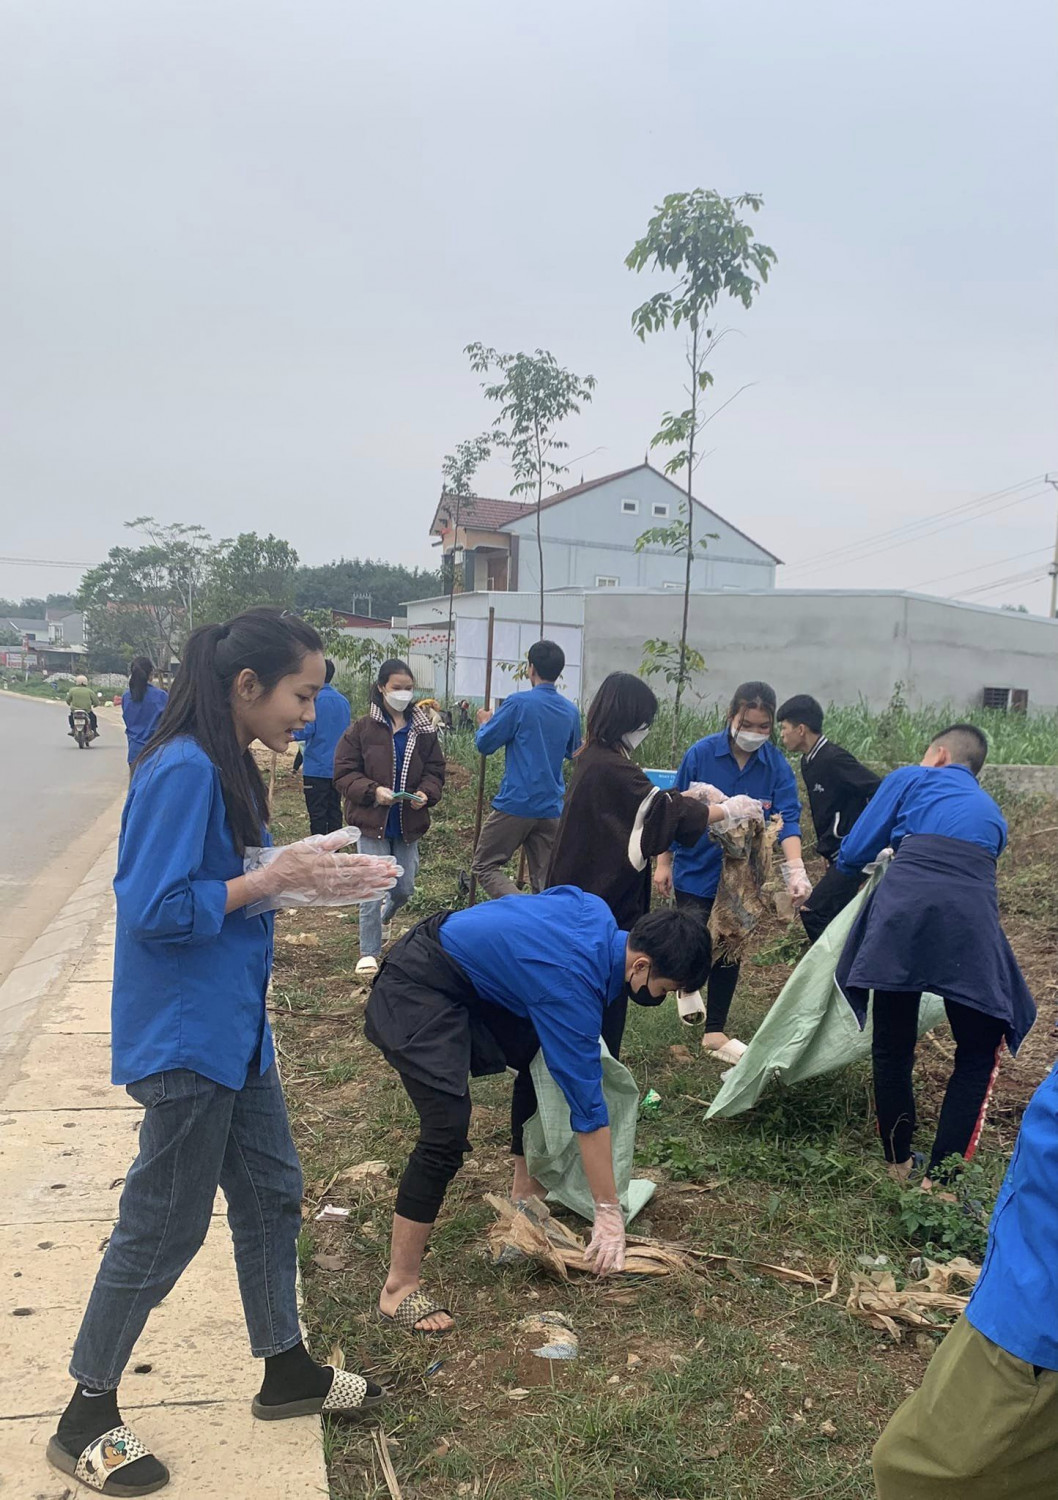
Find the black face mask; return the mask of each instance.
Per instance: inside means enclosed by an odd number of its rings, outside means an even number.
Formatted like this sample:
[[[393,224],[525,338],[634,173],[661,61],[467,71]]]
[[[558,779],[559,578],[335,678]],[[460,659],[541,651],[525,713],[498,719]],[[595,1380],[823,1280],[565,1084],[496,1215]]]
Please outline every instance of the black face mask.
[[[631,978],[625,983],[625,998],[638,1005],[645,1007],[656,1007],[663,1003],[665,996],[656,997],[651,994],[649,988],[649,973],[648,982],[638,991],[633,990]]]

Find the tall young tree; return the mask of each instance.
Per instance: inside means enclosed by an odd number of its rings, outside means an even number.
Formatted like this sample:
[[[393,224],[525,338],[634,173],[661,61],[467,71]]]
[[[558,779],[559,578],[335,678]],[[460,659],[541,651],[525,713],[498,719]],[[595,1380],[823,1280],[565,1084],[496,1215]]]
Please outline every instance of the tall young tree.
[[[637,272],[650,268],[670,276],[675,284],[654,294],[632,313],[632,328],[640,338],[670,326],[687,328],[688,406],[680,412],[667,412],[650,445],[676,448],[664,468],[668,475],[686,471],[686,495],[678,540],[686,561],[681,633],[676,661],[673,754],[677,743],[682,699],[690,675],[687,642],[690,591],[695,550],[692,482],[700,458],[699,437],[702,430],[737,394],[707,415],[703,398],[714,381],[706,363],[725,333],[709,326],[720,300],[729,297],[749,308],[778,257],[772,249],[756,240],[752,229],[739,215],[747,209],[757,214],[764,202],[758,193],[725,198],[711,189],[667,195],[627,257],[626,266]]]
[[[446,455],[442,462],[443,493],[446,523],[452,527],[452,542],[448,562],[448,630],[445,652],[445,707],[450,708],[450,677],[456,579],[455,553],[460,525],[468,510],[472,516],[474,495],[472,487],[473,478],[480,465],[489,459],[491,452],[491,440],[485,435],[458,443],[454,453]]]
[[[558,426],[570,416],[579,413],[581,402],[590,401],[597,380],[592,376],[581,377],[561,367],[549,351],[538,349],[533,353],[502,354],[477,342],[465,347],[473,370],[481,374],[497,373],[496,384],[482,383],[486,398],[500,403],[500,413],[492,427],[493,443],[509,451],[516,481],[509,492],[513,495],[535,494],[541,637],[545,630],[545,590],[541,518],[545,488],[561,489],[557,478],[565,468],[551,456],[569,447],[557,434]]]

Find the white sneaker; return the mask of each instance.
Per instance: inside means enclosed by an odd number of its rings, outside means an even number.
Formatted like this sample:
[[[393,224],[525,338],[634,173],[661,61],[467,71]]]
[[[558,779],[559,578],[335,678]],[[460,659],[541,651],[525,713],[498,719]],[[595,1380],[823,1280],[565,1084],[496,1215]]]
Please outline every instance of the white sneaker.
[[[377,974],[379,967],[378,961],[374,956],[366,955],[360,958],[355,967],[355,975],[362,977],[371,977]]]

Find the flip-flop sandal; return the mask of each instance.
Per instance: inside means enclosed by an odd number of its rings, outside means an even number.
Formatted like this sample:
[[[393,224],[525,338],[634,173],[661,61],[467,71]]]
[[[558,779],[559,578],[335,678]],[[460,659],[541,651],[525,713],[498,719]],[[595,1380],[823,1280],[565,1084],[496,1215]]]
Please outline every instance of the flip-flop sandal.
[[[261,1420],[272,1421],[304,1416],[329,1415],[337,1417],[354,1418],[367,1413],[381,1404],[385,1400],[384,1393],[374,1396],[368,1394],[368,1384],[364,1377],[354,1372],[330,1367],[334,1370],[332,1384],[327,1394],[273,1405],[263,1405],[256,1396],[252,1403],[252,1414]]]
[[[442,1330],[420,1329],[415,1326],[419,1321],[434,1314],[441,1313],[452,1316],[451,1310],[435,1302],[425,1293],[420,1290],[407,1295],[398,1306],[394,1314],[390,1315],[382,1312],[381,1308],[377,1308],[377,1317],[380,1322],[398,1327],[419,1336],[432,1337],[440,1337],[450,1333],[451,1329]]]
[[[88,1489],[108,1497],[135,1497],[157,1492],[169,1482],[169,1472],[164,1470],[163,1477],[145,1485],[122,1483],[118,1477],[122,1469],[142,1458],[153,1455],[127,1425],[122,1424],[107,1431],[91,1442],[77,1458],[67,1452],[54,1436],[50,1439],[46,1454],[49,1462],[60,1471],[78,1481]]]
[[[729,1039],[725,1045],[718,1049],[702,1047],[703,1054],[720,1064],[736,1065],[747,1050],[747,1045],[738,1039]]]

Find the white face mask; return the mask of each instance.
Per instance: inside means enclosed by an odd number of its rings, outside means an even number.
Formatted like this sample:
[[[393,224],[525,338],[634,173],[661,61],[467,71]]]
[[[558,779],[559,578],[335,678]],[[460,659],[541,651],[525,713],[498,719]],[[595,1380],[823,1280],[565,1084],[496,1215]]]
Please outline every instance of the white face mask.
[[[753,752],[770,739],[770,735],[764,733],[739,730],[734,737],[737,746],[747,752]]]
[[[387,706],[393,713],[402,713],[411,702],[414,696],[413,690],[398,690],[391,693],[384,693],[384,700]]]
[[[622,744],[630,753],[634,752],[647,736],[649,732],[649,726],[641,726],[635,730],[627,733],[622,738]]]

